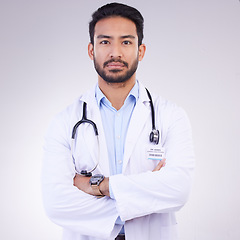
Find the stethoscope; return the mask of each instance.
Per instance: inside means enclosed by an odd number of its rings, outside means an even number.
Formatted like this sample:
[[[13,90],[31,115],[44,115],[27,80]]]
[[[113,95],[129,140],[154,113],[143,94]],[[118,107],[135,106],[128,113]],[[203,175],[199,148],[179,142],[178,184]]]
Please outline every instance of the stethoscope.
[[[71,152],[73,158],[73,144],[74,142],[77,129],[81,124],[86,123],[90,124],[93,127],[95,135],[96,135],[98,144],[98,151],[100,150],[99,143],[99,137],[98,130],[96,124],[92,121],[93,120],[87,119],[87,103],[85,102],[83,102],[83,110],[82,119],[75,124],[72,131],[72,137]],[[150,134],[149,139],[151,143],[158,144],[159,142],[160,135],[159,130],[156,129],[155,122],[155,113],[152,98],[150,93],[146,87],[146,90],[148,97],[150,101],[151,112],[152,124],[152,130]],[[100,152],[98,152],[98,159],[97,163],[94,167],[94,168],[89,171],[87,170],[81,170],[80,174],[76,169],[76,171],[77,173],[88,177],[92,176],[92,172],[96,169],[99,163],[99,160]]]

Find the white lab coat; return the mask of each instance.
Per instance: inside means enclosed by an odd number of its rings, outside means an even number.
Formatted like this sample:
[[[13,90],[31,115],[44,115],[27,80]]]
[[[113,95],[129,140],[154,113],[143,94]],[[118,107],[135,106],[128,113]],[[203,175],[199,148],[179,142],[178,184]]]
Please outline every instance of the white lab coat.
[[[63,240],[113,240],[120,230],[119,225],[114,224],[119,215],[125,223],[126,240],[177,240],[175,212],[181,208],[187,200],[191,186],[194,166],[194,157],[190,124],[185,113],[182,109],[160,97],[153,97],[156,119],[156,127],[160,130],[161,138],[159,145],[164,146],[166,153],[166,166],[159,171],[151,172],[158,163],[153,160],[147,160],[146,150],[149,146],[149,136],[152,127],[151,112],[149,101],[145,88],[140,83],[139,98],[134,109],[126,138],[123,165],[123,174],[110,176],[110,183],[116,200],[106,197],[98,199],[79,190],[73,185],[73,180],[76,170],[80,172],[83,168],[89,170],[94,167],[99,155],[99,166],[94,173],[101,173],[109,177],[109,164],[107,148],[100,114],[95,97],[95,88],[84,95],[55,118],[50,126],[45,140],[42,177],[43,195],[43,202],[47,214],[52,221],[63,227]],[[76,140],[73,147],[74,164],[70,151],[72,130],[75,123],[81,119],[83,101],[87,102],[87,117],[96,123],[99,133],[100,146],[98,150],[96,137],[91,124],[83,124],[77,129]]]

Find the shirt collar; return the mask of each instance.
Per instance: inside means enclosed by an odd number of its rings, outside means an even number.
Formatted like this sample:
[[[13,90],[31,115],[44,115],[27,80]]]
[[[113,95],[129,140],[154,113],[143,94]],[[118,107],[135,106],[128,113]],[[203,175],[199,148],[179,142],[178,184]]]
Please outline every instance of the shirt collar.
[[[98,85],[98,83],[95,90],[95,97],[98,105],[100,108],[100,104],[103,98],[106,98],[102,91],[100,89]]]
[[[103,93],[99,87],[97,83],[97,85],[95,91],[95,97],[98,105],[100,108],[101,103],[104,99],[107,100],[106,96]],[[139,83],[140,82],[136,81],[135,85],[134,85],[125,101],[131,96],[132,96],[136,99],[134,100],[137,101],[139,97]]]

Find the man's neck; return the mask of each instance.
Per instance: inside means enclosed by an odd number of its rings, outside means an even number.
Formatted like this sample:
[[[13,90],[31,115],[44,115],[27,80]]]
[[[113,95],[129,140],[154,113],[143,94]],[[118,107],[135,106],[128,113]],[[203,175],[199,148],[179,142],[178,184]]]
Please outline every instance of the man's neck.
[[[128,95],[131,90],[135,84],[136,83],[136,79],[135,76],[123,83],[108,83],[99,77],[98,83],[99,85],[99,87],[104,94],[111,103],[113,107],[117,110],[118,110],[123,106],[124,102]]]

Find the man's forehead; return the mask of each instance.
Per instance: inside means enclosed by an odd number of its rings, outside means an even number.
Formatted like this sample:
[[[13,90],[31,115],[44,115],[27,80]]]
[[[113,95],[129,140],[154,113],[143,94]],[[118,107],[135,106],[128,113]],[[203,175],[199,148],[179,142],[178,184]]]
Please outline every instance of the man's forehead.
[[[137,37],[137,32],[135,23],[129,19],[121,17],[108,17],[110,18],[106,18],[102,19],[96,23],[95,28],[95,37],[102,36],[106,36],[113,37],[117,35],[119,36],[117,37],[127,36]]]

